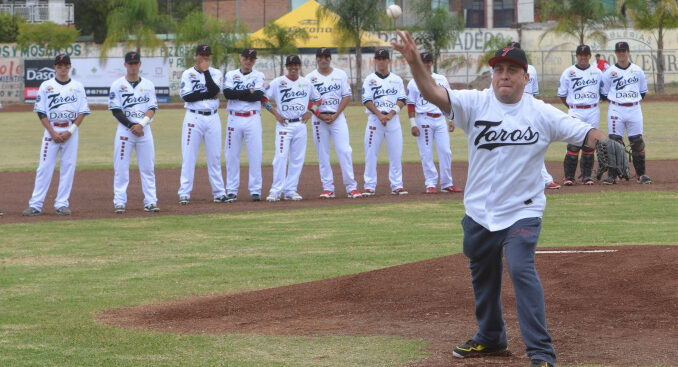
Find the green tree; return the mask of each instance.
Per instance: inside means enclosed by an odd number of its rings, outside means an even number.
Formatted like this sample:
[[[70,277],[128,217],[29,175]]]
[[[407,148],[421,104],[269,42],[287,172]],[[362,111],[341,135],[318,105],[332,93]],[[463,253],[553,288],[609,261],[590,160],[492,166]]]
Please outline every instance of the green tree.
[[[361,37],[368,32],[375,31],[379,25],[384,13],[384,2],[371,0],[326,0],[324,7],[319,7],[316,16],[319,20],[336,20],[335,35],[335,39],[344,41],[344,45],[354,46],[356,50],[356,66],[358,83],[362,83],[362,46]]]
[[[107,0],[70,0],[66,2],[74,3],[74,10],[75,26],[83,36],[92,36],[94,41],[99,44],[103,43],[107,35],[107,28],[106,19],[108,15],[112,10],[112,3]]]
[[[417,40],[421,42],[425,50],[434,55],[434,61],[433,68],[434,72],[438,72],[438,59],[440,55],[440,50],[451,46],[456,40],[458,36],[465,28],[465,22],[463,18],[455,15],[451,15],[448,11],[440,7],[433,8],[431,0],[427,0],[414,3],[413,7],[420,19],[419,25],[411,29],[416,32]]]
[[[25,48],[31,45],[40,45],[52,49],[64,49],[74,43],[79,34],[78,30],[71,27],[58,25],[52,22],[45,22],[41,23],[20,23],[18,27],[17,45],[21,48]]]
[[[657,67],[657,78],[655,87],[657,94],[664,94],[664,83],[665,63],[663,55],[664,41],[665,34],[668,29],[678,27],[678,5],[675,0],[621,0],[618,4],[618,8],[622,13],[625,9],[626,16],[632,20],[635,29],[654,31],[657,45],[657,55],[656,59]]]
[[[14,16],[9,14],[2,13],[0,16],[0,43],[12,43],[16,41],[18,34],[19,28],[19,24],[26,22],[22,17],[18,16]]]
[[[280,59],[280,75],[283,75],[284,56],[290,54],[295,54],[298,50],[297,45],[297,41],[301,40],[306,41],[311,37],[306,30],[302,28],[293,27],[289,28],[282,27],[275,23],[270,23],[264,27],[264,33],[267,38],[256,40],[264,43],[272,52],[279,55]]]
[[[158,5],[156,0],[110,0],[113,9],[108,16],[106,22],[108,29],[107,35],[103,43],[100,58],[104,59],[111,48],[115,47],[118,43],[123,42],[127,48],[133,47],[139,53],[143,48],[152,52],[159,48],[163,49],[165,56],[167,53],[167,46],[157,37],[156,32],[157,27],[164,26],[172,22],[171,18],[158,13]]]
[[[483,50],[484,54],[478,59],[477,71],[479,72],[483,67],[487,66],[489,61],[494,55],[496,51],[501,48],[506,47],[507,44],[512,41],[510,37],[504,37],[500,34],[491,36],[483,45]]]
[[[548,34],[564,35],[576,40],[577,44],[585,44],[587,40],[595,41],[603,48],[607,42],[606,29],[617,23],[617,17],[606,12],[602,3],[600,0],[570,0],[566,1],[558,0],[547,0],[542,3],[541,9],[543,17],[552,17],[557,23],[545,32],[539,37],[540,43]]]
[[[204,14],[201,10],[195,10],[186,16],[177,26],[175,30],[176,38],[176,42],[178,46],[195,46],[202,43],[209,44],[212,48],[213,55],[212,60],[213,66],[222,69],[226,68],[230,61],[239,60],[237,54],[240,49],[248,46],[246,39],[248,31],[247,25],[242,23],[238,24],[233,20],[223,20],[217,19],[208,14]],[[185,55],[185,60],[187,66],[194,62],[194,51],[189,47]]]

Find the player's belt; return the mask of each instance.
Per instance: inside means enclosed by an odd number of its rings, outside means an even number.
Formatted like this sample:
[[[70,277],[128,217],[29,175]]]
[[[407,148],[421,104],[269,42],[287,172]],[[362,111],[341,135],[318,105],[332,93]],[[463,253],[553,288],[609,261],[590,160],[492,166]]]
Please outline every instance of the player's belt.
[[[55,122],[54,121],[53,126],[58,127],[68,127],[70,124],[70,122]]]
[[[597,102],[596,104],[588,105],[570,105],[569,108],[572,109],[587,109],[594,108],[598,106]]]
[[[257,111],[256,110],[245,112],[240,112],[230,111],[229,109],[229,114],[241,117],[248,117],[252,115],[256,115],[257,113]]]
[[[209,115],[216,114],[217,112],[217,110],[209,111],[205,111],[195,110],[189,109],[190,112],[206,116],[211,116]]]
[[[319,114],[331,115],[336,113],[337,112],[332,112],[326,111],[328,112],[319,112]]]
[[[624,107],[629,107],[634,106],[639,104],[639,102],[622,103],[618,103],[614,101],[610,101],[612,104]]]
[[[442,116],[442,114],[434,113],[425,113],[426,116],[434,118],[438,118]]]

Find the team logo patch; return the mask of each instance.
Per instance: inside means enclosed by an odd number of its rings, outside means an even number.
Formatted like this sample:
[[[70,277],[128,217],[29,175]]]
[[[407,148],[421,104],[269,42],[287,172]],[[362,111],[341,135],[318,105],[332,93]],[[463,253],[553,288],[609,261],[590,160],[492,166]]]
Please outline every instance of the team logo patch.
[[[570,76],[574,76],[576,74],[575,71],[571,71],[570,74]]]
[[[36,98],[36,102],[40,102],[41,99],[39,94],[38,96],[37,94]]]
[[[125,85],[121,86],[121,90],[119,91],[123,92],[127,91],[127,86],[123,86]]]
[[[370,79],[370,84],[376,84],[376,80],[372,79],[371,81]]]
[[[180,88],[184,88],[185,86],[185,82],[181,82],[180,87]]]
[[[109,95],[110,100],[111,99],[114,99],[115,98],[115,94],[112,90]]]
[[[47,92],[51,92],[55,89],[51,86],[48,86],[47,88]]]
[[[190,77],[193,78],[197,77],[196,76],[196,74],[192,73],[190,73]]]
[[[618,76],[617,75],[617,73],[616,72],[612,72],[611,76],[614,77]]]
[[[234,77],[234,79],[239,80],[241,78],[240,75],[236,74]]]
[[[284,81],[281,81],[281,86],[285,86],[288,84]]]
[[[316,82],[317,81],[317,77],[314,76],[311,80],[312,82]]]

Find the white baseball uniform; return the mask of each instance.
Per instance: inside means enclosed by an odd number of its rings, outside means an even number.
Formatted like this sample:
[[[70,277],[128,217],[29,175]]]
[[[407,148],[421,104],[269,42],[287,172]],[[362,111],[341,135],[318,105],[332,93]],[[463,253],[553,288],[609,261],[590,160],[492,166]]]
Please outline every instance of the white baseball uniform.
[[[204,140],[209,180],[212,188],[212,193],[215,198],[225,195],[225,191],[221,167],[221,122],[218,114],[219,98],[218,92],[215,98],[209,99],[204,99],[190,102],[186,101],[184,105],[186,112],[182,128],[182,164],[180,186],[178,193],[179,197],[185,197],[189,198],[192,190],[196,159],[201,145]],[[208,91],[204,73],[197,71],[194,66],[182,73],[180,96],[183,98],[195,92],[200,92],[204,93]],[[223,82],[222,72],[209,66],[210,75],[219,90]]]
[[[323,190],[334,191],[333,174],[330,162],[330,138],[334,141],[335,150],[342,172],[343,182],[347,193],[357,189],[357,185],[354,175],[352,160],[352,149],[350,145],[348,125],[343,111],[330,125],[315,116],[312,117],[312,131],[318,158],[320,176]],[[353,96],[346,72],[334,67],[330,74],[326,76],[315,70],[306,76],[318,92],[322,101],[319,110],[319,114],[334,114],[338,109],[340,103],[343,98]]]
[[[436,187],[438,183],[438,174],[433,157],[433,143],[435,142],[438,155],[440,170],[440,187],[445,188],[453,185],[452,172],[451,168],[452,156],[447,120],[443,113],[438,107],[424,99],[419,90],[415,80],[413,79],[408,83],[407,90],[407,101],[408,105],[414,105],[416,116],[416,124],[420,131],[420,135],[416,137],[422,164],[426,187]],[[433,80],[436,84],[448,89],[450,88],[448,80],[442,75],[436,73],[432,73]]]
[[[39,164],[36,173],[35,184],[29,206],[41,211],[45,197],[50,185],[57,158],[60,152],[60,178],[58,190],[54,205],[56,209],[69,206],[69,201],[76,165],[79,135],[77,128],[69,139],[61,143],[54,142],[49,132],[45,129],[42,141]],[[57,133],[67,131],[74,120],[81,114],[90,114],[85,91],[81,83],[71,79],[65,83],[60,82],[53,78],[42,83],[37,94],[33,112],[45,114]]]
[[[375,114],[366,108],[366,113],[368,117],[364,140],[365,158],[364,189],[375,190],[377,185],[377,161],[382,142],[385,140],[389,159],[389,178],[392,191],[403,187],[401,156],[402,158],[403,140],[402,131],[399,114],[395,114],[384,127]],[[402,79],[393,73],[383,76],[373,72],[364,79],[362,90],[362,104],[372,100],[377,110],[387,115],[400,100],[406,103],[406,97],[404,85]]]
[[[554,107],[528,95],[524,95],[519,103],[512,105],[500,103],[491,91],[455,90],[447,89],[452,109],[449,117],[467,134],[469,161],[468,178],[463,196],[467,215],[487,229],[494,232],[507,228],[520,219],[542,216],[546,201],[538,167],[543,162],[549,144],[554,141],[562,141],[581,146],[592,127],[578,119],[570,117]]]
[[[273,80],[266,90],[266,97],[270,100],[275,102],[278,113],[286,120],[285,126],[276,120],[275,145],[275,155],[273,161],[273,181],[270,192],[276,194],[284,193],[289,194],[297,192],[298,183],[305,159],[307,136],[306,124],[301,119],[302,115],[308,111],[310,101],[320,101],[320,96],[309,80],[300,75],[295,81],[290,79],[285,75]]]
[[[228,116],[226,140],[225,144],[226,168],[226,187],[227,193],[237,195],[240,181],[240,156],[244,140],[249,164],[249,170],[248,187],[250,194],[261,194],[262,182],[261,166],[262,162],[262,144],[261,101],[252,102],[235,99],[229,99],[227,104]],[[242,90],[252,90],[265,92],[265,78],[263,73],[254,70],[244,75],[240,69],[228,71],[224,79],[223,89]]]
[[[114,206],[127,204],[127,189],[129,182],[129,168],[132,151],[136,150],[137,160],[142,188],[144,195],[144,206],[157,204],[157,200],[154,167],[154,142],[151,130],[150,124],[143,127],[144,135],[140,137],[133,134],[129,128],[121,123],[118,123],[114,144]],[[113,82],[110,88],[109,103],[109,110],[120,109],[131,123],[141,123],[147,111],[158,108],[155,92],[155,86],[149,79],[141,78],[138,83],[131,84],[124,76]]]
[[[626,130],[628,136],[643,135],[643,117],[640,102],[642,98],[641,94],[647,93],[648,89],[644,73],[640,67],[635,64],[631,63],[624,69],[615,64],[603,73],[603,86],[600,94],[606,95],[610,103],[608,111],[608,133],[624,137],[624,130]]]
[[[566,103],[569,105],[568,114],[590,124],[593,128],[598,128],[600,116],[599,103],[602,78],[602,73],[596,66],[592,65],[585,69],[582,69],[575,64],[565,69],[561,75],[557,94],[560,97],[566,97]]]

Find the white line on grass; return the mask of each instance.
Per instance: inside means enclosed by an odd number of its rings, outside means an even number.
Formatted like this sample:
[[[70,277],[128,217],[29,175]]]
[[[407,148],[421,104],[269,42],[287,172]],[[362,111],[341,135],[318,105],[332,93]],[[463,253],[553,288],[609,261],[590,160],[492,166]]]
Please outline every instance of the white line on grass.
[[[559,251],[553,250],[545,250],[543,251],[536,251],[537,254],[561,254],[582,253],[607,253],[616,252],[619,250],[563,250]]]

